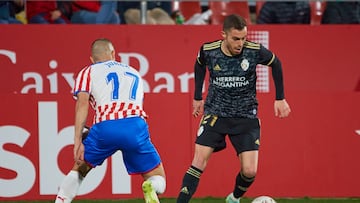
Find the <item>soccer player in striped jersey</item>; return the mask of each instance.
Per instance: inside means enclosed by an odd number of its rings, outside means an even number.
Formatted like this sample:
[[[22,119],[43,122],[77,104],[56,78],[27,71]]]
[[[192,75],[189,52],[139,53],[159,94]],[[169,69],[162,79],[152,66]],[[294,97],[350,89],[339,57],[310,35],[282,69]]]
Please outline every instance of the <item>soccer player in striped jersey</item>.
[[[67,203],[72,201],[76,195],[79,187],[87,173],[93,168],[102,164],[103,161],[119,150],[122,152],[125,166],[129,174],[140,174],[144,179],[142,186],[146,203],[159,203],[158,194],[165,192],[166,184],[165,173],[160,156],[150,139],[148,125],[145,120],[147,116],[142,105],[144,97],[143,85],[143,81],[138,71],[128,65],[115,61],[115,51],[112,43],[107,39],[96,39],[91,46],[91,60],[93,64],[82,69],[79,73],[76,79],[73,94],[76,99],[75,114],[74,159],[75,163],[71,171],[67,175],[60,186],[55,203]],[[84,129],[88,114],[89,104],[93,107],[95,113],[93,125],[90,129],[86,138],[82,140]]]
[[[181,188],[177,199],[177,203],[188,203],[196,190],[201,176],[206,167],[212,153],[225,149],[226,145],[225,137],[228,135],[231,143],[235,150],[240,163],[241,169],[236,176],[234,189],[226,198],[226,203],[239,203],[240,199],[254,181],[257,172],[258,160],[258,153],[260,142],[260,123],[257,114],[258,102],[256,98],[256,68],[257,64],[263,64],[271,67],[276,90],[276,96],[274,104],[275,116],[282,118],[287,117],[291,111],[284,95],[282,68],[281,62],[277,56],[269,50],[260,44],[252,42],[246,40],[247,34],[247,25],[245,20],[240,16],[233,14],[228,16],[224,20],[222,34],[223,39],[216,41],[203,44],[200,49],[194,66],[195,78],[195,93],[193,103],[193,116],[197,117],[203,113],[195,143],[195,150],[193,160],[190,166],[184,175]],[[202,97],[202,88],[207,70],[209,73],[209,83],[205,103]]]

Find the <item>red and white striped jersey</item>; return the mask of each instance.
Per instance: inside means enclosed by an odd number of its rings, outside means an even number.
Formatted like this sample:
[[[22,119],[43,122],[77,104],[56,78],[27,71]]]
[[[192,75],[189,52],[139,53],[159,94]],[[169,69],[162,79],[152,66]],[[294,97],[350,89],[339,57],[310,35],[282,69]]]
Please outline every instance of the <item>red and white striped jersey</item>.
[[[73,91],[75,98],[79,92],[88,92],[90,95],[90,103],[95,111],[94,123],[96,123],[107,120],[121,119],[123,118],[136,116],[147,117],[146,113],[143,110],[143,100],[144,96],[143,85],[143,81],[137,70],[125,64],[113,60],[94,64],[93,64],[82,69],[79,73],[76,79]]]

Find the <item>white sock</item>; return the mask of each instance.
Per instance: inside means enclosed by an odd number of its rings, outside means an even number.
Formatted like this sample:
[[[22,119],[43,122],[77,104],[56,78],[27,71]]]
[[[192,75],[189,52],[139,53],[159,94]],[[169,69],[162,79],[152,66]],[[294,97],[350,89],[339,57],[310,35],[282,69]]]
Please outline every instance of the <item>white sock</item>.
[[[63,181],[60,186],[59,191],[56,198],[55,203],[69,203],[73,200],[76,195],[81,184],[83,179],[77,171],[73,171],[73,170],[69,172]]]
[[[154,175],[156,176],[152,176],[147,180],[151,181],[152,185],[152,187],[153,187],[157,194],[161,194],[165,192],[166,186],[166,181],[164,177],[159,175]]]

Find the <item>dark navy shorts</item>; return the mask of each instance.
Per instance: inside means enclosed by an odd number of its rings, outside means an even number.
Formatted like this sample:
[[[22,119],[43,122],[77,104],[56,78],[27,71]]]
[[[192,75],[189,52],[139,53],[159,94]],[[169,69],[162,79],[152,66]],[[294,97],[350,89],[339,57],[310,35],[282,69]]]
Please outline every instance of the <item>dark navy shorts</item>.
[[[214,115],[204,115],[200,123],[195,143],[200,144],[198,145],[208,146],[214,149],[214,152],[220,151],[226,148],[226,142],[225,138],[228,135],[231,142],[237,153],[238,154],[245,151],[258,150],[260,143],[260,123],[258,118],[253,119],[245,118],[226,118],[218,117]]]

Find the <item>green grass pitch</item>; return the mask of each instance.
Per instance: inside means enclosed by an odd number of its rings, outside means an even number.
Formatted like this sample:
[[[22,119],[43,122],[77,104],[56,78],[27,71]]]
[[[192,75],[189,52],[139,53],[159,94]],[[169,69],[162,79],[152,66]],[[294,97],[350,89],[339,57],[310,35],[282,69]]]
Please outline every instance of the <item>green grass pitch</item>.
[[[315,198],[303,198],[285,199],[287,198],[281,199],[276,199],[275,197],[276,202],[279,203],[360,203],[360,198],[343,198],[335,199]],[[106,200],[78,200],[74,199],[72,203],[144,203],[144,199],[128,199]],[[191,200],[190,203],[225,203],[225,199],[223,198],[215,198],[210,197],[206,198],[196,198]],[[53,200],[45,200],[47,201],[41,200],[43,201],[6,201],[3,203],[52,203],[55,201]],[[172,198],[162,198],[160,199],[161,203],[176,203],[176,199]],[[240,203],[251,203],[252,199],[248,198],[243,198]]]

